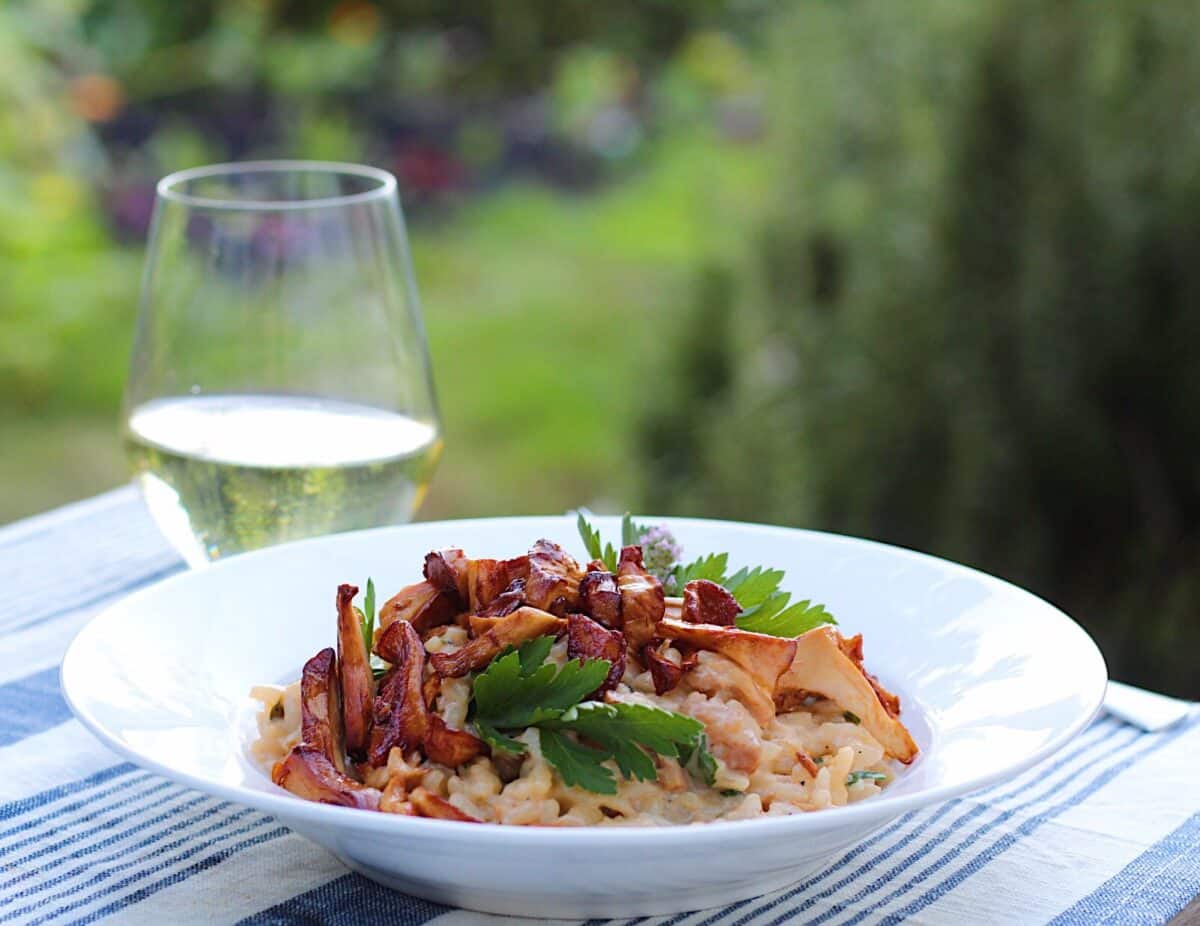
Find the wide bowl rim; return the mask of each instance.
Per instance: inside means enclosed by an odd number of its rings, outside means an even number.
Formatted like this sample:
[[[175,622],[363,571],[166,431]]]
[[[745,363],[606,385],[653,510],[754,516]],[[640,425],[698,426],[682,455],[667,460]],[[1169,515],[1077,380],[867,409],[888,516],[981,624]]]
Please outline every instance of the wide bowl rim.
[[[522,515],[512,516],[453,519],[392,525],[298,540],[243,554],[170,576],[137,591],[106,607],[82,628],[67,647],[60,669],[60,688],[73,715],[108,748],[137,765],[202,792],[279,817],[308,825],[334,827],[397,837],[419,835],[453,840],[468,835],[477,844],[518,848],[569,846],[598,840],[605,849],[645,847],[701,838],[741,844],[811,830],[826,831],[836,822],[848,827],[889,820],[913,809],[937,804],[987,787],[1025,771],[1055,753],[1088,726],[1101,709],[1108,673],[1102,653],[1088,633],[1065,612],[1024,588],[964,564],[908,548],[844,534],[760,523],[701,518],[639,515],[640,520],[701,527],[738,528],[805,536],[842,544],[882,548],[901,557],[940,565],[1032,600],[1066,625],[1090,663],[1091,697],[1081,691],[1084,708],[1041,746],[1011,762],[999,759],[995,768],[954,783],[930,786],[892,796],[886,793],[852,804],[809,813],[741,820],[657,826],[536,827],[458,822],[379,813],[306,801],[278,789],[279,793],[225,783],[185,771],[158,760],[121,739],[95,717],[73,688],[74,663],[81,658],[89,637],[143,599],[214,572],[249,568],[260,559],[288,556],[294,549],[336,542],[341,538],[414,532],[450,525],[463,529],[502,522],[547,522],[565,515]]]

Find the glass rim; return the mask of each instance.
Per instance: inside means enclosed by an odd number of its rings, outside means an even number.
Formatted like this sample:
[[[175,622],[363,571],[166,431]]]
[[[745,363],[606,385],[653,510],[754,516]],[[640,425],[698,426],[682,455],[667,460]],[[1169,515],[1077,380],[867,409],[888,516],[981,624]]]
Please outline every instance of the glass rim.
[[[386,199],[396,195],[397,181],[393,174],[380,168],[346,162],[277,159],[213,164],[176,171],[160,179],[156,186],[156,195],[163,200],[193,207],[225,211],[287,211],[329,208]],[[375,181],[376,186],[362,192],[310,199],[260,200],[207,197],[184,192],[178,188],[181,184],[197,179],[251,173],[283,173],[301,171],[319,172],[354,176]]]

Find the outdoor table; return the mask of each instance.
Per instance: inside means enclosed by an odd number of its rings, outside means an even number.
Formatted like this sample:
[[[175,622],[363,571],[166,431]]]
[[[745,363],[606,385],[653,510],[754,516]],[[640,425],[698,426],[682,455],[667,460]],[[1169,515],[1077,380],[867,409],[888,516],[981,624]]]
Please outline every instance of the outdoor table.
[[[124,488],[0,529],[0,909],[0,922],[241,923],[467,923],[489,919],[389,891],[358,875],[269,816],[188,790],[116,757],[74,720],[59,690],[59,664],[70,639],[99,610],[123,596],[186,568],[152,524],[134,488]],[[1185,721],[1153,735],[1103,715],[1073,742],[1033,770],[984,791],[907,814],[850,850],[831,854],[828,866],[788,889],[731,907],[648,921],[673,924],[880,923],[1043,923],[1068,924],[1200,922],[1200,905],[1188,906],[1200,891],[1200,713],[1195,709]]]

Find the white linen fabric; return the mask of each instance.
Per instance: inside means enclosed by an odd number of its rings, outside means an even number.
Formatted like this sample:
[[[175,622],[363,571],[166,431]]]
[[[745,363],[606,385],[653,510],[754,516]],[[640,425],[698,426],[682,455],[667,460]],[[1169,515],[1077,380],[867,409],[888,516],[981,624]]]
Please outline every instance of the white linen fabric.
[[[74,632],[107,603],[185,567],[154,528],[136,492],[128,487],[0,529],[0,850],[0,923],[319,923],[469,924],[492,919],[391,892],[360,877],[268,816],[188,790],[117,758],[73,720],[59,690],[58,665]],[[789,889],[722,909],[635,921],[649,925],[742,926],[765,924],[1166,923],[1200,892],[1200,710],[1182,723],[1155,735],[1103,716],[1070,745],[1033,770],[975,794],[905,815],[867,840],[830,858],[827,866]]]

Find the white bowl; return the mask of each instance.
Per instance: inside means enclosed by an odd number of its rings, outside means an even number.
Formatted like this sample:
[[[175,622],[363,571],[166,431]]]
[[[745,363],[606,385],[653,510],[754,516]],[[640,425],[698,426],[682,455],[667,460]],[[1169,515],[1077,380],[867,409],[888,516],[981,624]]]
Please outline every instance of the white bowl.
[[[544,536],[584,555],[567,516],[428,523],[325,537],[248,554],[166,580],[113,606],[91,622],[70,646],[61,669],[64,694],[79,719],[118,753],[185,785],[270,813],[372,880],[429,900],[490,912],[536,916],[599,917],[672,913],[731,903],[787,886],[908,810],[932,804],[1014,775],[1061,747],[1083,729],[1101,705],[1106,679],[1105,663],[1087,633],[1054,607],[1021,589],[963,566],[886,545],[826,534],[755,525],[686,519],[667,521],[689,555],[727,550],[731,567],[763,564],[788,570],[784,588],[827,605],[846,633],[864,632],[866,665],[903,698],[903,719],[921,748],[921,755],[882,795],[842,808],[784,817],[672,827],[523,828],[411,818],[304,802],[276,787],[246,757],[255,706],[246,695],[253,684],[294,681],[304,660],[334,640],[334,590],[339,581],[363,585],[370,575],[384,595],[418,578],[423,555],[430,549],[460,545],[472,556],[516,555]],[[616,519],[598,519],[604,536],[619,537]]]

